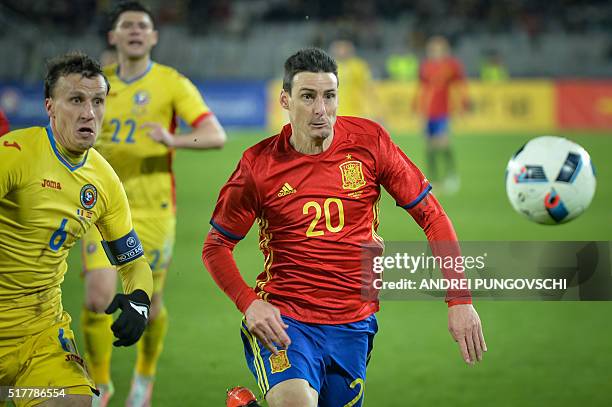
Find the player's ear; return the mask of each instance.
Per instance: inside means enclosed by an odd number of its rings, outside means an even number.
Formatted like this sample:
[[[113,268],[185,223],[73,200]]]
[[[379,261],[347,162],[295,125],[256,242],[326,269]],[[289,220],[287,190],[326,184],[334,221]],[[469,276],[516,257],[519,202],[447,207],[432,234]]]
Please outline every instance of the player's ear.
[[[53,102],[52,98],[46,98],[45,101],[45,109],[50,119],[54,114],[53,111]]]
[[[281,91],[279,99],[281,107],[286,110],[290,109],[289,108],[289,101],[290,95],[283,89]]]
[[[109,45],[115,46],[116,45],[116,41],[115,37],[114,32],[113,30],[109,31],[108,30],[107,36],[107,40]]]
[[[157,30],[153,30],[152,35],[152,46],[153,46],[157,45],[159,37],[158,31]]]

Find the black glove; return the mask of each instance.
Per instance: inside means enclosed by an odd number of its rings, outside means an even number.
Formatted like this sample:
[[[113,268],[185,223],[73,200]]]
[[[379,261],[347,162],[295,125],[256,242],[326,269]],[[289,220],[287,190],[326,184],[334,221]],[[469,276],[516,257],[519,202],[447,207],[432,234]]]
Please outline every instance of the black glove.
[[[111,328],[117,340],[112,344],[115,346],[129,346],[138,341],[145,329],[149,313],[150,301],[147,295],[143,290],[138,289],[128,295],[126,294],[116,294],[111,303],[105,311],[106,314],[112,314],[120,307],[122,312],[112,325]]]

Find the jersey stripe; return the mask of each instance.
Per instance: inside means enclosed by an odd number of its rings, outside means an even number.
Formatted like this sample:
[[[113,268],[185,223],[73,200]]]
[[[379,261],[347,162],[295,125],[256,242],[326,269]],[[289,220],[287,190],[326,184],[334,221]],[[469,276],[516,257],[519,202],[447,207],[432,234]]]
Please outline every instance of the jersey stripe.
[[[120,68],[119,64],[117,64],[116,71],[116,77],[122,82],[126,84],[130,84],[142,78],[148,74],[153,66],[153,61],[150,61],[147,67],[143,73],[133,78],[127,80],[122,78],[119,74]]]
[[[236,240],[241,240],[245,237],[243,236],[239,236],[232,233],[228,231],[219,225],[211,219],[210,223],[214,228],[225,236],[231,239]]]
[[[405,209],[410,209],[417,205],[429,192],[432,188],[431,184],[428,184],[426,188],[412,201],[405,205],[401,207]]]
[[[266,276],[264,280],[257,279],[256,286],[261,290],[258,294],[265,300],[269,294],[265,292],[265,286],[272,278],[271,268],[273,263],[274,256],[273,251],[269,246],[272,236],[268,231],[268,222],[266,219],[258,218],[258,221],[260,229],[260,242],[259,246],[261,250],[265,257],[264,264],[264,271]]]
[[[196,127],[205,119],[211,115],[212,115],[212,112],[211,111],[207,111],[198,116],[197,118],[192,121],[191,126],[192,127]]]
[[[173,168],[173,163],[174,151],[169,151],[167,157],[168,163],[168,167],[170,171],[169,173],[171,180],[171,195],[172,209],[174,214],[176,214],[176,207],[177,209],[176,200],[176,185],[175,174]]]
[[[376,231],[379,225],[379,204],[381,195],[379,194],[378,198],[377,198],[372,207],[373,214],[372,227],[372,236],[373,240],[381,244],[384,244],[384,240]]]
[[[50,125],[45,127],[48,137],[49,141],[54,152],[59,161],[72,172],[82,167],[86,162],[89,153],[89,149],[85,154],[85,156],[81,162],[77,164],[72,164],[63,157],[57,148],[56,142]]]

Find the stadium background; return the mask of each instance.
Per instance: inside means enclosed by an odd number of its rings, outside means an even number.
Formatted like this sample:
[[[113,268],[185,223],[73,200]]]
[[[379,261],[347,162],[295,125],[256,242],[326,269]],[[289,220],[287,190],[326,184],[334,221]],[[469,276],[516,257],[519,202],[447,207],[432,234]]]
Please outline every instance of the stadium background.
[[[226,387],[241,384],[257,389],[245,366],[239,334],[240,314],[217,288],[201,264],[200,251],[219,188],[229,176],[244,149],[276,131],[284,118],[275,105],[282,63],[288,55],[306,44],[327,47],[334,38],[351,38],[357,45],[358,54],[369,62],[376,80],[377,110],[373,115],[390,129],[394,139],[418,165],[424,166],[424,141],[419,135],[420,123],[409,111],[414,82],[392,80],[384,67],[390,55],[422,57],[423,41],[429,34],[447,34],[457,55],[465,63],[475,110],[455,120],[452,127],[462,185],[459,194],[439,197],[463,240],[612,240],[611,184],[612,120],[612,4],[604,1],[445,1],[288,1],[258,0],[164,1],[148,1],[156,16],[161,39],[153,58],[177,68],[196,82],[227,131],[231,140],[221,152],[179,152],[175,161],[178,195],[178,227],[175,254],[167,285],[166,302],[170,312],[170,330],[161,359],[154,395],[154,405],[222,406]],[[522,302],[480,301],[476,306],[482,319],[489,351],[483,363],[474,368],[465,366],[446,329],[446,305],[434,302],[384,302],[379,316],[380,328],[368,373],[365,401],[370,406],[431,405],[435,404],[521,406],[611,405],[612,357],[610,350],[612,304],[608,302]],[[113,3],[109,0],[4,1],[0,2],[0,103],[14,128],[45,124],[41,81],[45,58],[74,48],[99,56],[104,49],[104,13]],[[598,189],[591,207],[583,216],[565,226],[545,227],[528,222],[513,212],[505,196],[503,178],[506,161],[527,139],[544,134],[563,135],[581,144],[590,152],[597,169]],[[380,234],[387,240],[421,240],[425,237],[411,219],[385,194],[382,204]],[[73,250],[63,290],[65,306],[72,315],[76,332],[83,293],[79,253]],[[122,405],[129,387],[134,349],[118,349],[113,356],[113,378],[117,391],[111,405]],[[252,282],[263,266],[254,231],[234,250],[245,279]],[[489,51],[498,51],[512,79],[486,84],[478,80],[480,66]]]

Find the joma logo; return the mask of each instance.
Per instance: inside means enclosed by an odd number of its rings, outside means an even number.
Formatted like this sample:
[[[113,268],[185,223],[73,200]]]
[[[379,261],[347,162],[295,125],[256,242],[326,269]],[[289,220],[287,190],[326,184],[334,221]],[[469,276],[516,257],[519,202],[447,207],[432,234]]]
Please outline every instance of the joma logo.
[[[60,182],[55,181],[46,179],[43,179],[42,184],[41,186],[43,187],[55,189],[60,190],[62,189],[61,186]]]

